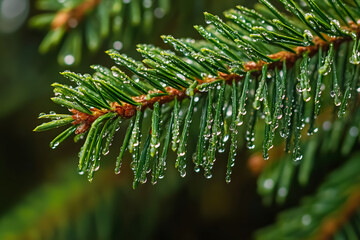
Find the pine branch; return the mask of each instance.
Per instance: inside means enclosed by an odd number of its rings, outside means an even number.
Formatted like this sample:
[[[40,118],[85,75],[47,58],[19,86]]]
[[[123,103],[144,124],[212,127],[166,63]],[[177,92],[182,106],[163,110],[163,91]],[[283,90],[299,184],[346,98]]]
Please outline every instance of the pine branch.
[[[269,161],[263,161],[261,153],[258,153],[249,159],[249,166],[251,171],[259,175],[257,183],[258,189],[258,193],[263,197],[263,202],[267,205],[271,205],[274,201],[278,204],[284,204],[288,196],[298,191],[299,185],[303,188],[307,186],[311,183],[310,187],[314,186],[316,178],[319,178],[325,165],[329,167],[343,163],[349,156],[354,148],[356,149],[357,144],[358,132],[360,128],[360,110],[358,107],[356,112],[342,119],[337,119],[332,123],[333,127],[329,128],[328,124],[331,124],[328,120],[332,112],[326,112],[319,116],[318,126],[325,126],[320,128],[315,136],[309,136],[303,131],[302,136],[303,141],[301,147],[304,159],[295,165],[292,162],[291,156],[283,154],[283,145],[274,147],[270,156],[277,156]]]
[[[352,174],[356,174],[358,170],[356,164],[350,162],[356,162],[358,160],[358,155],[351,157],[348,164],[349,155],[357,144],[358,132],[360,120],[360,110],[358,107],[356,113],[348,116],[344,119],[338,119],[331,124],[335,127],[328,128],[329,121],[319,124],[324,126],[315,136],[306,141],[303,147],[304,159],[298,165],[291,164],[291,159],[287,156],[267,162],[266,167],[261,170],[262,172],[258,179],[258,191],[266,205],[270,205],[274,199],[279,204],[284,203],[286,197],[300,191],[299,185],[303,188],[311,182],[310,189],[317,183],[316,179],[322,178],[323,170],[325,164],[328,168],[341,164],[345,165],[342,170],[337,170],[328,177],[327,183],[323,183],[326,187],[322,186],[315,196],[311,197],[314,201],[308,200],[302,202],[306,205],[312,204],[314,207],[299,206],[297,210],[291,210],[287,211],[290,215],[285,214],[290,219],[294,218],[293,213],[297,214],[299,210],[302,214],[295,221],[301,219],[302,227],[294,226],[294,222],[281,218],[284,214],[280,214],[277,225],[270,226],[264,232],[259,231],[259,239],[272,239],[271,235],[276,234],[278,238],[288,239],[288,237],[292,239],[333,239],[334,234],[341,235],[343,230],[345,235],[349,235],[353,228],[358,229],[352,218],[359,207],[359,199],[358,182],[357,177],[352,178]],[[339,203],[333,208],[326,208],[320,217],[316,215],[319,213],[316,206],[330,206],[332,203],[324,203],[322,199],[329,197],[321,194],[328,191],[336,191],[340,198],[344,198],[344,201],[333,199],[334,204]],[[293,235],[294,227],[302,228],[295,234]],[[329,119],[324,116],[319,116],[323,119]],[[279,153],[279,148],[275,150]],[[349,168],[354,168],[350,172]],[[307,226],[311,222],[312,226]],[[350,185],[347,183],[353,181]],[[254,162],[257,158],[252,159]],[[324,114],[329,115],[329,112]]]
[[[319,49],[326,51],[332,43],[335,50],[341,44],[347,41],[351,41],[351,37],[343,38],[329,38],[325,41],[315,36],[314,41],[314,46],[302,47],[297,47],[293,49],[295,53],[291,52],[283,51],[266,56],[277,61],[276,62],[268,63],[263,61],[253,62],[254,61],[243,63],[244,72],[251,72],[253,79],[260,75],[264,65],[267,65],[267,70],[276,69],[274,68],[281,69],[285,62],[288,68],[292,67],[296,61],[302,58],[304,53],[306,53],[310,56],[316,55],[319,51]],[[109,112],[115,112],[122,118],[132,118],[136,113],[136,109],[140,107],[138,105],[126,104],[121,105],[116,102],[111,103],[112,109],[105,111],[100,111],[97,109],[91,109],[92,113],[90,114],[83,113],[79,111],[71,110],[74,114],[73,118],[76,120],[73,124],[80,124],[84,122],[89,126],[98,117]],[[132,97],[135,102],[139,103],[141,110],[143,111],[149,108],[153,109],[153,105],[158,102],[162,105],[171,102],[176,98],[179,100],[193,96],[186,94],[186,89],[182,90],[178,90],[171,87],[166,87],[165,91],[168,95],[160,96],[156,96],[149,99],[149,94]],[[218,72],[216,77],[207,77],[203,79],[196,79],[197,88],[193,89],[193,94],[198,93],[201,86],[203,84],[207,85],[216,82],[223,81],[227,84],[233,84],[233,81],[238,82],[245,79],[245,75],[233,74],[227,74],[222,72]],[[351,22],[351,31],[358,35],[360,30],[360,26]],[[164,92],[160,90],[150,92],[150,94],[164,94]],[[81,133],[85,130],[79,131],[78,129],[77,133]]]
[[[85,43],[87,48],[90,52],[97,52],[104,42],[108,42],[110,46],[119,50],[130,42],[133,34],[132,31],[138,29],[145,34],[150,33],[153,23],[153,17],[163,17],[169,10],[170,0],[162,0],[154,4],[150,1],[141,2],[140,0],[135,0],[127,2],[120,0],[66,0],[62,1],[52,0],[37,0],[36,5],[38,9],[45,12],[31,18],[29,23],[31,27],[41,29],[47,30],[48,32],[39,47],[40,53],[46,53],[58,46],[61,45],[60,51],[58,55],[58,62],[62,65],[75,65],[80,63],[82,54],[82,44]]]
[[[148,45],[138,45],[138,50],[144,57],[143,64],[113,50],[107,52],[115,62],[133,73],[136,77],[131,77],[116,67],[91,66],[95,71],[94,76],[64,72],[63,75],[76,83],[76,87],[55,83],[54,88],[56,96],[51,100],[70,109],[73,115],[46,114],[39,117],[56,120],[39,126],[34,130],[41,131],[65,125],[70,122],[74,124],[52,141],[51,146],[57,146],[74,132],[87,135],[79,157],[79,173],[87,172],[90,181],[100,162],[100,152],[107,153],[111,141],[120,123],[127,118],[131,119],[116,165],[116,174],[120,171],[123,154],[127,148],[133,156],[132,167],[135,176],[133,186],[146,182],[147,172],[152,171],[152,183],[163,177],[169,147],[178,154],[175,164],[181,175],[185,177],[187,147],[192,119],[199,115],[196,110],[202,110],[198,141],[194,157],[195,172],[203,168],[205,176],[209,178],[216,159],[216,152],[224,152],[227,140],[231,139],[226,180],[230,182],[231,170],[235,162],[239,125],[246,125],[247,129],[242,134],[246,137],[247,147],[252,150],[258,143],[255,138],[255,129],[260,129],[263,134],[263,158],[267,159],[277,137],[275,133],[279,129],[280,137],[284,139],[286,152],[291,153],[291,160],[299,161],[304,157],[301,148],[301,132],[305,125],[305,118],[309,118],[309,135],[316,133],[316,120],[323,103],[333,102],[339,118],[352,113],[357,102],[360,66],[358,47],[359,27],[349,20],[360,17],[360,8],[339,0],[334,3],[308,0],[306,6],[299,6],[291,0],[280,0],[293,17],[280,14],[268,1],[262,0],[267,18],[255,11],[240,6],[225,13],[230,22],[225,23],[217,17],[205,12],[207,28],[196,25],[196,29],[207,41],[195,41],[191,39],[176,39],[171,36],[163,36],[164,41],[173,46],[180,55]],[[152,121],[150,130],[143,129],[143,122]],[[148,108],[154,108],[151,119],[145,117]],[[335,13],[339,15],[339,20],[328,18]],[[161,156],[159,150],[161,145],[162,149]]]
[[[318,189],[315,196],[302,199],[301,206],[287,210],[279,215],[277,221],[274,225],[262,229],[256,233],[256,239],[275,239],[332,239],[335,233],[341,229],[357,211],[359,207],[359,177],[358,173],[359,165],[359,153],[349,159],[343,166],[331,173]]]

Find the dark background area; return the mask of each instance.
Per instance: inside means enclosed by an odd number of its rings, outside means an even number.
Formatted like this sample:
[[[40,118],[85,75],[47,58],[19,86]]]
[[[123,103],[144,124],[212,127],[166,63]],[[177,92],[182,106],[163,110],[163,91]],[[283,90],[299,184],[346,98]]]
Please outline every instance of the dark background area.
[[[36,13],[33,0],[28,3],[28,14],[24,11],[24,19],[19,19],[19,27],[14,24],[13,29],[0,32],[0,124],[1,128],[0,151],[0,187],[2,191],[0,199],[0,219],[6,220],[18,208],[31,205],[28,200],[29,196],[35,198],[39,205],[48,206],[46,201],[55,201],[56,195],[36,194],[40,190],[57,187],[75,182],[81,186],[76,193],[83,196],[70,204],[51,205],[51,208],[38,211],[39,222],[32,222],[28,224],[34,231],[45,232],[45,236],[59,236],[64,228],[71,236],[71,227],[89,221],[84,239],[99,239],[95,233],[101,225],[88,216],[94,215],[109,227],[107,236],[112,239],[216,239],[249,239],[254,230],[271,222],[276,208],[261,208],[261,200],[256,193],[256,178],[250,172],[246,162],[247,154],[240,151],[231,184],[225,184],[225,178],[227,155],[223,154],[218,158],[213,177],[208,179],[193,171],[190,163],[185,179],[180,177],[169,158],[167,171],[164,179],[154,186],[148,183],[135,190],[131,189],[132,175],[126,160],[120,175],[114,175],[113,170],[120,145],[119,141],[125,129],[120,129],[115,139],[109,155],[102,159],[102,167],[97,173],[93,183],[88,183],[86,177],[77,175],[77,154],[82,143],[74,144],[70,138],[54,151],[49,148],[49,143],[60,130],[36,134],[32,131],[41,121],[36,119],[39,113],[54,110],[61,113],[67,111],[51,102],[49,98],[53,96],[51,84],[56,81],[65,82],[59,73],[67,68],[58,65],[56,59],[57,50],[45,55],[38,54],[38,47],[45,33],[29,29],[26,21]],[[150,36],[139,36],[134,38],[133,45],[121,50],[131,56],[138,56],[135,52],[135,44],[141,42],[163,46],[159,35],[164,34],[172,34],[176,37],[199,37],[191,25],[204,24],[202,12],[206,11],[220,15],[223,11],[239,4],[252,5],[253,1],[213,0],[192,1],[187,0],[176,3],[177,9],[172,10],[170,15],[155,21],[154,30]],[[104,52],[105,48],[96,54],[85,55],[80,66],[69,68],[76,72],[91,72],[89,65],[98,63],[110,67],[113,63]],[[101,212],[105,212],[106,205],[101,203],[97,199],[109,199],[105,196],[110,196],[111,206],[102,217]],[[29,215],[19,214],[22,222],[30,221]],[[64,194],[69,198],[75,197],[74,192],[65,190]],[[56,219],[62,217],[57,213],[66,213],[61,225]],[[26,227],[19,227],[17,231],[29,231]],[[2,17],[0,26],[8,23]]]

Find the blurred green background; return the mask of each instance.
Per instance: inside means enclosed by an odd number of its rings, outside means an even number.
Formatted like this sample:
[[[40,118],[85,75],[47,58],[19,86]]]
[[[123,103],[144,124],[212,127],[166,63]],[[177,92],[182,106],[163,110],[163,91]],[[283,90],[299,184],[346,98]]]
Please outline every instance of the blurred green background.
[[[116,156],[118,152],[121,129],[115,139],[109,155],[102,159],[102,168],[97,172],[93,183],[89,183],[86,178],[77,174],[77,155],[80,145],[68,140],[54,151],[49,148],[49,141],[57,135],[56,131],[41,133],[35,133],[31,130],[41,122],[36,118],[40,112],[47,112],[51,110],[64,111],[51,102],[50,98],[53,94],[50,84],[56,81],[65,81],[58,73],[66,69],[57,64],[57,50],[45,55],[38,54],[38,46],[44,36],[44,32],[35,31],[27,26],[28,19],[38,13],[35,7],[35,1],[21,0],[0,0],[0,123],[1,129],[0,158],[0,186],[2,190],[0,201],[0,239],[216,239],[249,239],[254,230],[272,222],[277,208],[260,208],[261,202],[256,193],[256,178],[250,172],[247,166],[245,153],[239,155],[239,162],[234,169],[231,185],[225,183],[226,162],[219,159],[213,178],[209,180],[189,169],[187,177],[181,178],[170,163],[164,179],[154,186],[148,183],[135,190],[131,188],[132,175],[129,170],[128,162],[123,166],[121,175],[115,175],[113,171]],[[177,37],[199,37],[191,26],[204,23],[202,12],[206,11],[220,15],[225,10],[240,4],[251,6],[254,1],[216,0],[185,0],[172,2],[173,8],[168,15],[155,21],[152,33],[146,36],[135,33],[132,44],[122,51],[132,56],[139,56],[134,52],[136,43],[151,43],[163,46],[159,35],[164,34],[171,34]],[[78,72],[90,72],[89,65],[96,64],[111,66],[112,62],[106,55],[104,48],[96,54],[84,54],[81,65],[69,69]]]

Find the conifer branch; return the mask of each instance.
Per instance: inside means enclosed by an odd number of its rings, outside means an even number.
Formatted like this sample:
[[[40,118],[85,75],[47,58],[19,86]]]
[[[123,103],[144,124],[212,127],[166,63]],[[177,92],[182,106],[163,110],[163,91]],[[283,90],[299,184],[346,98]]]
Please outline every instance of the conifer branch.
[[[289,69],[297,60],[302,58],[304,53],[308,53],[310,57],[318,53],[320,48],[325,52],[329,49],[330,44],[332,44],[336,50],[342,43],[353,40],[351,37],[333,37],[323,36],[326,41],[318,37],[314,37],[314,46],[300,47],[293,48],[294,52],[282,51],[274,54],[268,55],[269,58],[277,61],[269,63],[264,61],[253,62],[253,61],[244,63],[244,72],[251,72],[252,76],[256,77],[261,74],[262,69],[264,65],[268,65],[267,69],[269,70],[277,68],[282,69],[284,61]],[[85,132],[90,126],[93,121],[101,115],[114,111],[122,118],[132,118],[136,113],[138,106],[126,103],[125,102],[122,106],[115,102],[114,101],[111,105],[113,110],[105,111],[99,111],[99,109],[91,109],[92,114],[83,113],[74,109],[70,110],[74,113],[73,118],[76,120],[72,123],[75,125],[81,124],[80,125],[76,132],[77,134]],[[186,87],[182,90],[178,90],[171,87],[165,87],[167,95],[163,96],[157,96],[147,99],[147,95],[142,95],[131,98],[142,106],[139,108],[143,111],[148,108],[152,109],[155,102],[159,102],[161,105],[172,101],[176,98],[180,100],[191,96],[186,95]],[[232,74],[228,74],[219,72],[217,77],[207,77],[203,80],[197,79],[198,83],[197,85],[206,84],[221,80],[230,85],[234,82],[233,81],[237,82],[244,79],[246,75]],[[360,26],[353,22],[349,22],[349,27],[344,27],[344,29],[352,32],[358,36],[360,32]],[[160,90],[153,91],[150,93],[165,93]],[[193,92],[194,94],[199,92],[197,87]]]
[[[279,214],[275,224],[264,228],[256,232],[256,239],[261,240],[277,238],[282,239],[322,239],[320,240],[332,239],[342,229],[344,225],[348,224],[352,216],[358,211],[360,204],[360,199],[359,186],[360,180],[357,171],[359,164],[359,154],[357,153],[348,160],[340,167],[332,172],[319,187],[314,196],[310,196],[302,199],[300,205],[291,209],[286,210]],[[352,226],[356,228],[359,226]]]
[[[115,173],[119,174],[126,150],[132,155],[131,168],[134,174],[133,189],[150,179],[153,184],[164,177],[169,149],[176,153],[175,165],[181,177],[185,176],[189,161],[193,163],[195,172],[203,171],[205,178],[211,178],[213,167],[219,154],[228,150],[225,181],[230,182],[238,148],[241,144],[251,150],[261,151],[261,157],[255,155],[255,164],[261,159],[269,160],[269,150],[278,146],[285,149],[284,160],[270,162],[271,167],[254,164],[256,172],[261,173],[258,179],[258,191],[265,202],[283,204],[291,189],[295,176],[299,186],[304,187],[311,182],[311,177],[323,160],[315,156],[337,152],[345,160],[343,166],[331,173],[318,190],[315,197],[310,197],[296,208],[280,215],[277,223],[258,233],[258,239],[287,239],[294,236],[303,239],[310,237],[328,238],[345,226],[352,214],[359,206],[359,155],[352,155],[359,143],[360,115],[360,21],[360,1],[336,0],[332,1],[306,0],[299,4],[292,0],[279,0],[290,16],[280,12],[267,0],[258,0],[262,3],[257,11],[240,6],[225,12],[226,22],[215,16],[205,12],[207,27],[194,26],[205,40],[177,39],[171,36],[162,36],[163,40],[174,48],[175,52],[158,48],[151,45],[138,45],[138,51],[143,57],[142,63],[111,49],[107,53],[123,70],[114,65],[111,69],[97,65],[91,66],[95,71],[93,75],[68,72],[61,73],[73,82],[73,86],[57,83],[53,84],[55,96],[52,100],[68,109],[71,114],[41,114],[38,118],[52,120],[37,127],[34,131],[43,131],[71,124],[68,128],[57,136],[50,144],[53,149],[74,133],[76,142],[83,137],[84,143],[80,151],[78,168],[79,174],[86,174],[91,182],[100,164],[101,155],[106,155],[117,130],[126,120],[128,124],[115,165]],[[324,108],[332,114],[322,114]],[[316,209],[318,205],[332,207]]]
[[[318,189],[315,196],[304,199],[298,207],[280,214],[276,224],[257,232],[258,239],[270,239],[275,236],[286,239],[290,236],[294,239],[333,239],[334,235],[343,235],[342,231],[349,232],[353,227],[358,230],[359,226],[353,225],[353,216],[359,208],[359,177],[357,173],[359,165],[359,154],[355,154],[350,150],[355,148],[358,135],[360,110],[357,102],[356,112],[345,119],[337,119],[331,124],[335,126],[329,129],[325,127],[319,130],[316,136],[309,137],[302,146],[304,158],[298,165],[294,166],[287,155],[266,163],[259,162],[260,158],[257,154],[251,165],[261,172],[258,181],[258,191],[266,204],[270,205],[274,199],[277,204],[283,204],[285,198],[300,190],[296,183],[304,188],[310,183],[314,184],[319,177],[324,165],[333,166],[343,164],[331,173]],[[329,125],[328,116],[332,112],[326,112],[318,117],[327,121],[323,124],[320,120],[319,125]],[[324,206],[324,211],[317,207]]]
[[[149,45],[138,45],[138,50],[145,59],[141,62],[112,50],[107,52],[116,63],[133,73],[134,77],[115,66],[110,69],[97,65],[91,67],[96,71],[93,75],[64,72],[63,75],[73,81],[77,86],[73,87],[57,83],[53,84],[56,96],[51,100],[70,109],[73,115],[46,114],[39,117],[54,119],[41,125],[34,130],[41,131],[65,125],[72,121],[74,125],[70,127],[52,141],[51,146],[55,147],[74,132],[82,135],[87,132],[85,142],[80,152],[79,169],[80,174],[87,172],[90,181],[100,163],[100,152],[107,153],[112,139],[120,123],[127,118],[131,119],[116,165],[116,174],[120,171],[123,154],[126,149],[133,155],[132,167],[135,176],[133,186],[146,182],[147,172],[152,171],[152,183],[162,178],[169,146],[177,155],[175,166],[184,177],[187,159],[186,152],[192,118],[198,114],[194,109],[202,110],[197,146],[193,158],[197,173],[202,167],[207,178],[211,177],[211,171],[216,160],[216,152],[224,152],[230,138],[230,150],[225,181],[231,182],[230,176],[235,162],[240,126],[246,126],[246,130],[241,133],[245,138],[247,148],[253,149],[257,144],[254,134],[260,123],[263,134],[262,145],[264,160],[269,158],[269,150],[273,147],[277,131],[285,143],[285,150],[295,162],[303,159],[301,135],[307,118],[309,127],[308,135],[317,133],[316,121],[323,103],[333,102],[339,119],[348,114],[354,114],[359,89],[360,62],[359,43],[359,26],[353,21],[360,17],[360,11],[350,4],[336,0],[346,10],[340,12],[339,21],[328,17],[336,10],[333,5],[320,1],[306,0],[307,5],[301,7],[291,0],[279,0],[294,17],[289,20],[278,13],[267,0],[260,0],[269,11],[263,14],[239,6],[224,13],[229,22],[222,21],[219,17],[204,13],[208,27],[194,26],[206,41],[197,41],[190,39],[176,39],[171,36],[162,36],[163,40],[171,45],[181,55]],[[143,121],[151,121],[151,129],[143,130]],[[153,109],[151,118],[145,118],[144,110]],[[159,146],[163,149],[160,155]]]
[[[131,1],[113,0],[68,0],[64,1],[50,0],[36,0],[37,10],[46,11],[31,18],[29,23],[31,27],[48,31],[39,47],[40,53],[46,53],[55,48],[60,46],[58,57],[59,64],[68,66],[79,64],[81,60],[83,45],[86,45],[86,50],[92,52],[98,51],[104,43],[118,50],[126,47],[133,37],[133,31],[137,30],[141,30],[144,35],[148,34],[151,30],[154,17],[161,17],[169,11],[170,0],[155,1],[157,2],[135,0]],[[156,16],[155,10],[156,9],[162,13]],[[129,15],[129,18],[125,17]]]

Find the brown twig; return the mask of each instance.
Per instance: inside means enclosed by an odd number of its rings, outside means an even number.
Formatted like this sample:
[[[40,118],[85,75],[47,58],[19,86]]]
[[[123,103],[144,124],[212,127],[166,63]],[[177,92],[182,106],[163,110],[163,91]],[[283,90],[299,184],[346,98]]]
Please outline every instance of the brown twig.
[[[102,1],[100,0],[85,0],[85,1],[76,7],[72,9],[68,9],[60,10],[56,15],[51,24],[51,29],[55,30],[61,27],[65,27],[67,29],[73,28],[77,26],[78,24],[83,18],[86,13],[91,10]]]
[[[329,47],[332,42],[335,49],[341,44],[347,41],[351,41],[351,37],[340,37],[336,38],[324,36],[328,41],[325,41],[318,37],[315,37],[313,41],[313,45],[305,47],[298,47],[294,48],[295,53],[284,51],[279,52],[268,56],[269,58],[279,60],[275,62],[269,63],[262,61],[255,62],[251,61],[244,64],[244,69],[246,72],[251,71],[253,76],[259,75],[263,66],[267,64],[269,69],[273,69],[277,67],[281,69],[284,61],[286,61],[287,66],[291,67],[296,61],[302,57],[303,53],[308,52],[310,57],[316,54],[321,47],[325,52]],[[72,110],[74,119],[79,121],[74,121],[74,125],[81,123],[77,131],[78,134],[86,131],[97,117],[108,112],[117,112],[120,117],[125,118],[130,118],[134,116],[138,107],[130,104],[124,103],[121,105],[118,103],[112,103],[112,110],[107,110],[91,109],[95,117],[86,116],[89,114],[82,113],[76,110]],[[176,97],[181,100],[188,96],[184,93],[186,89],[178,90],[171,87],[167,87],[166,90],[169,95],[159,97],[155,97],[149,100],[146,99],[146,95],[141,95],[133,98],[136,102],[141,103],[141,110],[145,110],[147,108],[152,108],[155,102],[162,104],[172,101]],[[202,80],[198,80],[199,84],[212,82],[219,79],[224,80],[227,84],[231,84],[233,80],[239,81],[243,79],[245,75],[219,73],[218,77],[213,77]],[[359,33],[360,29],[359,25],[351,22],[349,30]],[[198,92],[196,88],[194,92]]]

